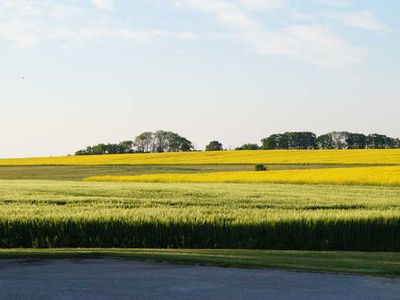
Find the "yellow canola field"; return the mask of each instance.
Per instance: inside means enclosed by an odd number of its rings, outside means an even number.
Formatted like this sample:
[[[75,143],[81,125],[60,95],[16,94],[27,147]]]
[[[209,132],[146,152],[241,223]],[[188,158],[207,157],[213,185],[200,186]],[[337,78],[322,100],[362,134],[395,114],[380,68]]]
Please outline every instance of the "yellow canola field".
[[[8,159],[0,159],[0,165],[9,165],[13,166],[18,165],[169,165],[202,164],[287,164],[359,164],[382,165],[400,165],[400,149],[370,149],[365,150],[269,150],[247,151],[226,151],[204,152],[161,153],[131,154],[103,155],[32,158]]]
[[[261,172],[232,172],[210,173],[184,174],[156,174],[129,176],[98,176],[86,178],[87,181],[105,181],[128,182],[152,182],[175,183],[282,183],[305,184],[326,184],[349,185],[367,185],[390,186],[400,186],[400,167],[358,167],[356,168],[339,168],[300,170],[271,171]]]

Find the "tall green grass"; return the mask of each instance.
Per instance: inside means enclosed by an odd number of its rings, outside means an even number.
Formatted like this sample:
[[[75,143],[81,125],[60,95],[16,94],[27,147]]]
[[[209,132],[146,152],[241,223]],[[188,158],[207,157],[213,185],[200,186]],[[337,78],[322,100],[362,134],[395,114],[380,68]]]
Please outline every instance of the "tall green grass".
[[[400,188],[390,187],[310,186],[293,185],[205,184],[98,183],[50,181],[0,181],[0,248],[95,247],[166,248],[233,248],[266,249],[331,250],[400,251]]]

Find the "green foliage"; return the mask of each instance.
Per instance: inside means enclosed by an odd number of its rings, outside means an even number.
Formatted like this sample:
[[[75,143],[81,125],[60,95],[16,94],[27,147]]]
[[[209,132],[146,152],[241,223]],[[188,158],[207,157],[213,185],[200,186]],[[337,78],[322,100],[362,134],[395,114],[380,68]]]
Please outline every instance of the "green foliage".
[[[244,144],[241,146],[234,149],[236,150],[259,150],[260,148],[260,146],[256,144],[247,143],[249,144]]]
[[[287,132],[283,134],[275,134],[268,137],[262,140],[262,148],[266,150],[271,149],[314,149],[316,146],[316,135],[311,132]]]
[[[192,151],[194,148],[191,142],[187,139],[173,132],[167,131],[159,130],[155,132],[144,132],[137,136],[134,141],[124,141],[118,144],[100,144],[93,146],[89,146],[85,149],[76,151],[74,155],[85,155],[108,154],[121,154],[139,152],[139,153],[158,152],[185,152]]]
[[[223,150],[223,146],[222,143],[221,143],[217,141],[212,141],[206,146],[205,151],[221,151]]]
[[[87,155],[108,154],[119,154],[132,153],[134,152],[133,147],[133,142],[131,141],[124,141],[118,144],[100,144],[93,146],[89,146],[84,150],[79,150],[74,154],[77,155]]]
[[[237,184],[164,184],[67,182],[55,181],[0,181],[0,247],[71,247],[214,248],[285,249],[400,251],[400,188],[324,186]]]
[[[255,171],[266,171],[267,169],[268,168],[264,165],[262,164],[259,164],[255,165]]]
[[[287,132],[283,134],[274,134],[261,140],[262,144],[262,149],[266,150],[277,149],[344,149],[381,149],[400,148],[400,141],[397,139],[378,134],[371,134],[367,136],[363,134],[343,131],[344,132],[332,132],[318,136],[311,132]]]
[[[194,148],[191,142],[187,139],[181,136],[176,133],[169,131],[159,130],[155,132],[145,132],[136,137],[134,143],[135,148],[139,152],[176,152],[185,152],[192,151]]]

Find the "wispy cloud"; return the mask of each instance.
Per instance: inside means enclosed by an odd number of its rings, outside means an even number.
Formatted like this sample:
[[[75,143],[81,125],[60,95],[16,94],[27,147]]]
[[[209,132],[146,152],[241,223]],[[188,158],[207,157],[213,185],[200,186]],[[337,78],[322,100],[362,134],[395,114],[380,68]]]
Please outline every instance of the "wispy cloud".
[[[91,3],[97,8],[103,10],[114,10],[115,0],[91,0]]]
[[[243,6],[250,9],[258,9],[256,10],[263,9],[272,10],[284,7],[287,3],[287,0],[239,0],[239,3]]]
[[[0,7],[3,15],[18,17],[44,17],[54,19],[64,19],[72,17],[83,16],[84,14],[84,9],[78,5],[68,4],[64,3],[60,1],[46,0],[39,1],[21,0],[6,0],[0,3]]]
[[[323,15],[318,15],[318,10],[302,12],[297,10],[290,0],[169,0],[174,7],[209,15],[220,24],[214,35],[238,41],[260,55],[276,55],[290,57],[314,65],[338,69],[349,69],[361,61],[368,53],[367,49],[355,45],[349,40],[335,31],[333,20],[346,25],[373,31],[383,31],[388,29],[370,11],[349,11],[352,0],[308,0],[311,2],[329,6],[329,12]],[[69,43],[85,43],[108,39],[112,39],[126,42],[147,43],[157,39],[172,39],[189,40],[198,39],[203,33],[200,25],[197,33],[185,29],[184,24],[177,30],[161,28],[135,28],[118,19],[117,14],[118,8],[116,0],[61,1],[49,0],[36,1],[26,0],[0,0],[0,39],[7,40],[21,47],[31,47],[47,41],[56,41],[62,44]],[[281,16],[283,22],[276,22],[274,27],[268,25],[267,16],[274,14]]]
[[[314,0],[314,2],[324,5],[326,5],[336,7],[348,7],[352,5],[353,4],[353,0]]]
[[[372,12],[368,11],[352,11],[350,12],[344,12],[334,15],[334,18],[338,21],[346,25],[351,26],[362,29],[372,31],[386,31],[389,29],[384,24],[380,22]]]
[[[280,55],[292,57],[314,65],[338,69],[345,69],[350,68],[361,60],[366,55],[366,50],[353,46],[348,42],[337,34],[329,26],[307,25],[294,25],[275,30],[266,29],[263,24],[248,14],[238,6],[223,0],[216,0],[212,1],[202,0],[175,0],[174,3],[180,7],[185,7],[195,9],[203,13],[207,13],[215,17],[224,26],[234,30],[240,40],[250,46],[258,53],[262,55]]]
[[[180,39],[197,39],[198,37],[195,33],[188,31],[178,31],[155,28],[132,28],[121,22],[111,16],[104,18],[87,11],[85,6],[80,6],[66,2],[60,2],[48,0],[40,1],[16,0],[7,0],[0,4],[0,17],[3,16],[3,21],[0,21],[0,39],[4,39],[10,41],[20,47],[31,47],[47,41],[57,41],[63,43],[86,43],[104,39],[112,39],[131,42],[146,43],[159,38]],[[103,1],[96,1],[103,9],[110,8],[111,2]]]

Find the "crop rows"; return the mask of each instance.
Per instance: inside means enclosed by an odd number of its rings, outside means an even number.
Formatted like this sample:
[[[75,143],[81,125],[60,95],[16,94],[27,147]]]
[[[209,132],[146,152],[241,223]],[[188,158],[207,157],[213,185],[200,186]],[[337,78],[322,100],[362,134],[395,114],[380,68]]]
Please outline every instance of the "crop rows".
[[[234,184],[166,184],[69,182],[53,181],[0,181],[0,247],[100,247],[223,248],[337,250],[355,250],[400,251],[400,187],[322,186]]]

